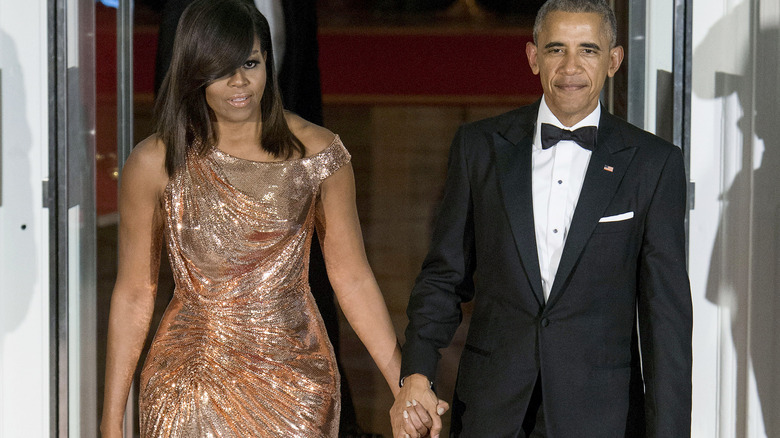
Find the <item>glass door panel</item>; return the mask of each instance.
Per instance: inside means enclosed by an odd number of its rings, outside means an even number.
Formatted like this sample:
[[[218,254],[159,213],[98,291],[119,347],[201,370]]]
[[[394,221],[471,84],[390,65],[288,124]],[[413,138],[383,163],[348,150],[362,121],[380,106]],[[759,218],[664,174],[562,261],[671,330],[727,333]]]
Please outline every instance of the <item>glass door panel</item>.
[[[57,365],[52,368],[56,373],[58,406],[57,411],[58,436],[81,437],[97,437],[95,326],[96,315],[95,274],[95,194],[94,171],[95,139],[95,35],[93,2],[89,0],[51,0],[50,5],[50,42],[53,56],[50,89],[54,104],[51,126],[52,144],[50,155],[51,237],[53,260],[52,272],[56,279],[53,283],[56,340],[53,344],[56,349]]]

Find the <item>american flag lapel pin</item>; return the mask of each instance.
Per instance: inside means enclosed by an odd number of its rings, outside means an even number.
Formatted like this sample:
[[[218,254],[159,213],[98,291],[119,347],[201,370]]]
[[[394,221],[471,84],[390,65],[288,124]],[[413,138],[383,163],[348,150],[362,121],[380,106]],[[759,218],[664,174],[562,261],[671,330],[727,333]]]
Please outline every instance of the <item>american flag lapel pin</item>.
[[[611,172],[615,171],[613,170],[615,169],[611,166],[609,165],[604,165],[603,169],[606,171]]]

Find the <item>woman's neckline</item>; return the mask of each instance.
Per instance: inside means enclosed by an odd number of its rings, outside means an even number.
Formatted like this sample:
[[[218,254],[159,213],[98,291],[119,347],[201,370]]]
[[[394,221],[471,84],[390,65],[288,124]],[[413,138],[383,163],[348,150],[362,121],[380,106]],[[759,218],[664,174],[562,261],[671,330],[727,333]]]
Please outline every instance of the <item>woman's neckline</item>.
[[[275,165],[298,162],[312,159],[323,154],[334,146],[338,142],[340,141],[339,136],[336,134],[328,146],[324,148],[320,151],[314,154],[309,156],[285,160],[269,161],[261,161],[238,157],[222,150],[217,147],[216,145],[212,147],[212,152],[223,157],[238,161],[261,165]]]

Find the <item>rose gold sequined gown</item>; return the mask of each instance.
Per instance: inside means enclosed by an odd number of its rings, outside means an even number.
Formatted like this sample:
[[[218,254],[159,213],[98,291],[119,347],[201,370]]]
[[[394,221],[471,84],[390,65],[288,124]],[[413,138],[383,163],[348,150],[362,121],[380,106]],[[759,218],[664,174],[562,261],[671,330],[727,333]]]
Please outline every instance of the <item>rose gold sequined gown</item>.
[[[140,415],[142,437],[336,437],[340,410],[339,377],[332,348],[307,283],[308,257],[320,183],[351,158],[337,136],[329,147],[312,157],[273,163],[256,162],[233,157],[215,149],[203,157],[190,152],[185,168],[175,174],[166,188],[165,203],[167,244],[176,282],[174,297],[161,322],[141,375]]]

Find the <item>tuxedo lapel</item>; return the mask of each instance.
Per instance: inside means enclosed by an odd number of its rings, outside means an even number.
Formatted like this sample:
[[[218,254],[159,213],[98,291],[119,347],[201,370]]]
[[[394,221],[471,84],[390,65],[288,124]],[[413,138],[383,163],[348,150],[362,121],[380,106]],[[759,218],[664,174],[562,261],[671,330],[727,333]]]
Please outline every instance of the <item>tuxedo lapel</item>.
[[[493,140],[496,162],[496,168],[500,189],[500,193],[517,249],[533,292],[541,307],[545,305],[535,237],[532,192],[532,166],[531,155],[534,124],[538,110],[538,103],[536,109],[523,112],[503,131],[493,133]]]
[[[607,208],[617,189],[635,152],[634,148],[628,145],[623,139],[615,117],[603,109],[598,131],[597,146],[591,156],[584,181],[574,214],[547,305],[553,305],[558,298],[598,222]]]

